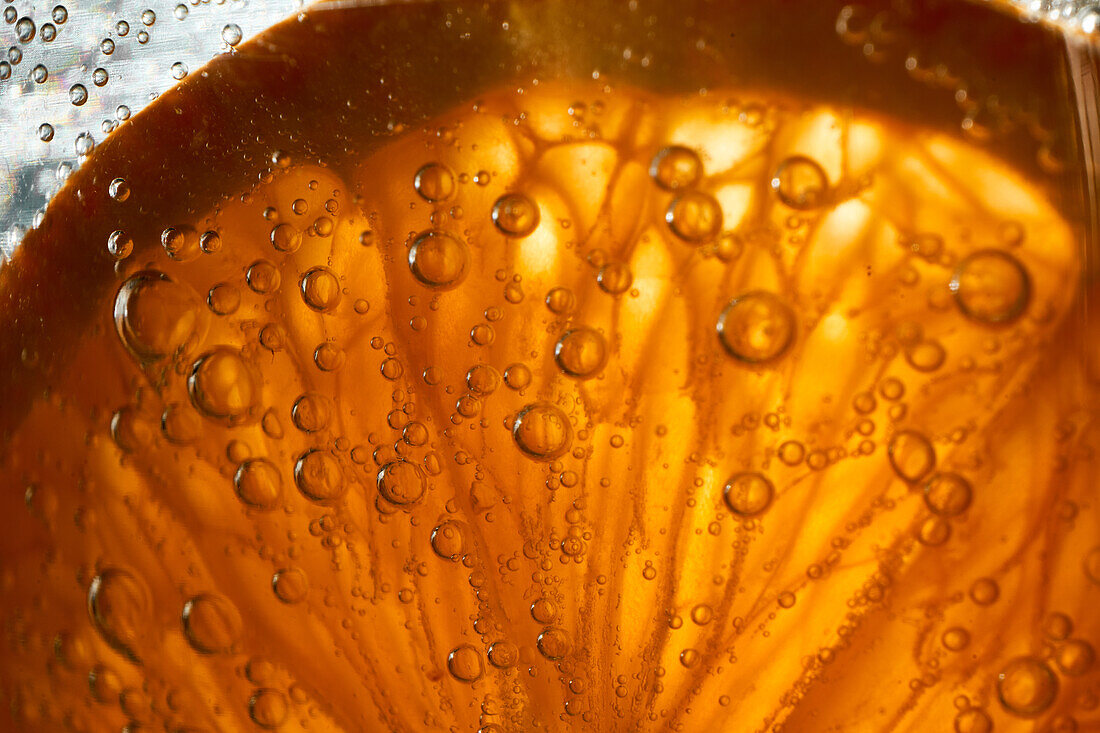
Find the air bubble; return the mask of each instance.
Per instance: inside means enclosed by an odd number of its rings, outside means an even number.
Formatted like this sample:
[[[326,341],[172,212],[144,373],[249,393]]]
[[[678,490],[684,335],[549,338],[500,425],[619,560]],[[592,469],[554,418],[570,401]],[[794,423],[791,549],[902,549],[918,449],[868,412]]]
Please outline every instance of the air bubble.
[[[415,464],[404,460],[396,460],[385,464],[378,472],[376,479],[377,488],[381,497],[392,504],[400,506],[406,506],[417,502],[423,495],[427,487],[427,479],[422,469]]]
[[[165,274],[155,271],[143,271],[129,278],[120,288],[116,296],[114,308],[114,320],[119,337],[130,352],[142,361],[152,361],[190,352],[205,335],[207,320],[199,298],[188,286],[173,281]]]
[[[177,61],[172,64],[170,71],[174,80],[181,80],[187,76],[189,72],[187,65],[183,62]]]
[[[239,25],[231,23],[226,25],[222,28],[221,35],[222,40],[230,47],[234,47],[240,43],[243,37],[242,31]]]
[[[673,200],[666,211],[665,220],[672,232],[681,239],[696,244],[714,239],[721,230],[723,222],[722,210],[718,202],[709,194],[698,191],[689,191]]]
[[[787,351],[794,339],[796,328],[795,316],[790,307],[777,295],[764,291],[754,291],[731,300],[718,318],[717,330],[720,341],[730,355],[739,360],[750,364],[767,363],[779,358]]]
[[[413,274],[421,283],[430,288],[443,290],[455,287],[465,278],[469,265],[469,257],[467,246],[457,238],[445,232],[432,230],[418,235],[408,253],[408,263]]]
[[[447,669],[454,678],[463,682],[472,682],[480,678],[483,673],[482,655],[471,645],[465,644],[454,648],[449,654],[447,660]]]
[[[237,467],[233,480],[235,492],[240,500],[249,507],[265,510],[271,510],[277,507],[282,496],[282,476],[277,467],[266,458],[247,459]]]
[[[936,458],[934,449],[930,442],[921,434],[912,430],[900,430],[893,436],[888,446],[888,455],[890,463],[896,474],[905,481],[911,483],[918,483],[930,473],[935,465]]]
[[[131,193],[130,185],[122,178],[115,178],[110,183],[108,187],[108,192],[111,198],[117,201],[122,202],[126,201],[129,197]]]
[[[568,450],[572,439],[572,429],[568,419],[564,412],[554,405],[544,402],[537,402],[526,406],[519,413],[514,423],[512,431],[517,446],[527,455],[537,460],[548,461],[561,456]]]
[[[962,313],[973,320],[985,324],[1001,324],[1013,321],[1024,312],[1030,297],[1030,278],[1024,266],[1012,255],[998,250],[981,250],[971,254],[959,263],[952,277],[949,286]]]
[[[430,540],[433,551],[440,557],[444,559],[457,562],[465,553],[465,542],[462,526],[459,522],[452,520],[446,520],[437,525],[432,531]]]
[[[333,310],[339,302],[341,293],[339,279],[332,271],[324,267],[314,267],[304,273],[300,282],[300,289],[303,300],[308,307],[319,312],[328,312]]]
[[[128,571],[117,568],[110,568],[95,576],[90,584],[87,598],[89,615],[97,631],[111,647],[133,660],[139,659],[134,646],[139,639],[141,626],[148,622],[150,611],[150,596],[147,587]]]
[[[198,233],[189,226],[167,227],[161,234],[161,245],[170,258],[179,262],[188,262],[197,258],[201,254]]]
[[[182,622],[185,635],[190,645],[197,651],[204,654],[228,654],[233,652],[240,639],[243,625],[241,617],[235,606],[222,596],[213,594],[202,594],[192,598],[185,603],[182,613]]]
[[[540,219],[540,213],[537,204],[523,193],[510,193],[502,196],[494,203],[491,215],[493,221],[499,231],[510,237],[522,238],[531,234],[538,226]]]
[[[331,418],[331,401],[322,394],[308,393],[300,396],[295,402],[292,409],[292,421],[299,430],[309,433],[319,432],[327,428]]]
[[[229,283],[219,283],[212,287],[208,294],[207,303],[212,312],[222,316],[231,315],[237,311],[241,303],[241,295],[239,289]]]
[[[563,658],[568,654],[569,648],[569,642],[565,632],[560,629],[554,628],[548,628],[541,632],[537,638],[536,645],[539,651],[543,656],[552,661],[556,661]]]
[[[36,34],[36,26],[32,19],[28,17],[22,17],[16,22],[15,26],[16,36],[18,41],[23,44],[27,44],[33,40]]]
[[[278,289],[281,281],[281,276],[275,265],[266,260],[257,260],[250,265],[246,273],[246,281],[250,289],[259,294],[266,294]]]
[[[309,500],[316,503],[331,503],[341,498],[347,490],[340,463],[331,452],[319,449],[310,449],[300,456],[294,467],[294,478],[299,491]]]
[[[603,336],[592,328],[582,327],[566,331],[556,343],[554,349],[554,358],[559,368],[568,376],[584,379],[594,376],[603,368],[607,360],[607,345]]]
[[[213,420],[235,425],[251,420],[258,410],[261,390],[259,377],[245,360],[240,351],[226,346],[219,346],[199,357],[192,366],[188,380],[188,390],[192,403],[201,414]]]
[[[781,202],[791,208],[799,210],[810,210],[818,208],[825,203],[828,192],[828,180],[824,171],[816,161],[804,156],[797,155],[785,159],[779,166],[771,181],[771,187]]]
[[[444,201],[453,195],[455,188],[454,174],[445,165],[438,163],[430,163],[421,167],[414,176],[414,189],[425,200],[431,202]]]
[[[925,485],[924,490],[925,503],[931,511],[941,516],[950,517],[957,516],[969,508],[972,496],[972,489],[970,483],[960,475],[948,472],[934,474]]]
[[[728,479],[724,487],[723,494],[724,500],[731,511],[742,517],[755,517],[766,511],[773,501],[774,495],[774,486],[768,478],[759,472],[741,472],[733,475]]]
[[[1003,707],[1010,713],[1020,717],[1031,718],[1039,715],[1051,707],[1058,693],[1058,680],[1046,663],[1034,657],[1022,656],[1009,661],[997,676],[997,693]]]
[[[31,77],[34,82],[40,84],[45,82],[49,78],[48,70],[43,64],[37,64],[32,70]]]
[[[605,292],[612,295],[619,295],[628,291],[633,283],[633,274],[627,264],[616,262],[605,264],[599,271],[597,277],[597,282],[600,288]]]
[[[283,725],[289,716],[289,706],[285,694],[275,689],[264,688],[254,691],[249,700],[249,714],[252,721],[262,728],[270,730],[276,729]]]
[[[111,257],[116,260],[122,260],[129,256],[133,251],[134,244],[132,239],[124,230],[115,230],[108,236],[107,243],[107,250]]]
[[[302,570],[297,568],[283,568],[272,575],[272,589],[277,598],[284,603],[291,604],[300,602],[306,598],[309,589],[308,578]]]
[[[38,129],[38,136],[41,141],[45,142],[49,142],[53,139],[55,132],[53,126],[48,123],[42,123]],[[0,78],[4,78],[1,75]]]
[[[69,88],[69,99],[72,105],[77,106],[81,106],[85,104],[88,98],[88,93],[86,87],[81,84],[76,84]]]
[[[689,148],[675,145],[664,148],[655,155],[649,167],[649,174],[660,188],[671,191],[693,187],[702,175],[702,163],[697,153]]]

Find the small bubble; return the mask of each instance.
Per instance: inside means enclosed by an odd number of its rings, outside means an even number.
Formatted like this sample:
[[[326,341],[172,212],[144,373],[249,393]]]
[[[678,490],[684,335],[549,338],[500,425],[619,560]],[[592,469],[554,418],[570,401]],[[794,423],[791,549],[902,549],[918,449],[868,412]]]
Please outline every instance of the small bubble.
[[[945,648],[951,651],[956,652],[961,650],[968,646],[970,641],[970,634],[966,629],[959,627],[953,627],[944,631],[941,638],[941,642]]]
[[[449,654],[447,660],[447,669],[453,677],[463,682],[472,682],[480,678],[483,673],[482,655],[471,645],[465,644],[454,648]]]
[[[54,22],[60,25],[66,23],[68,19],[68,13],[67,8],[63,5],[57,5],[52,9],[51,16]]]
[[[318,312],[330,312],[339,304],[341,294],[339,280],[335,274],[327,268],[318,266],[306,271],[302,276],[300,283],[300,291],[303,300],[308,307]]]
[[[321,370],[327,372],[337,371],[343,366],[346,357],[343,351],[336,344],[329,342],[321,343],[315,350],[314,355],[314,361],[317,367]]]
[[[154,11],[150,9],[147,9],[142,12],[141,17],[142,23],[146,26],[151,26],[155,23],[156,19],[156,15]]]
[[[221,33],[221,37],[224,42],[231,47],[234,47],[240,43],[243,37],[242,31],[239,25],[232,23],[223,26]]]
[[[288,223],[281,223],[273,227],[270,233],[270,239],[275,249],[281,252],[288,253],[294,253],[300,248],[302,240],[302,232]]]
[[[188,15],[189,11],[186,5],[182,4],[176,5],[173,11],[173,14],[176,19],[181,21],[185,19]]]
[[[981,250],[971,254],[959,263],[948,285],[962,313],[973,320],[985,324],[999,324],[1011,322],[1022,314],[1030,299],[1030,278],[1024,266],[1012,255],[998,250]]]
[[[231,654],[240,639],[243,625],[241,617],[235,606],[222,596],[211,594],[202,594],[192,598],[185,603],[182,613],[182,622],[185,635],[192,648],[203,654]]]
[[[113,648],[132,660],[137,659],[135,645],[139,639],[141,627],[150,620],[150,596],[147,587],[128,571],[117,568],[109,568],[93,578],[88,591],[88,609],[93,625],[106,642]]]
[[[931,472],[935,465],[936,458],[934,449],[930,442],[920,433],[910,430],[900,430],[893,436],[888,446],[888,457],[891,465],[897,475],[905,481],[911,483],[917,483],[927,476]]]
[[[259,294],[266,294],[278,289],[281,282],[281,277],[278,269],[274,264],[266,260],[257,260],[250,265],[246,273],[246,281],[250,289]]]
[[[39,34],[43,42],[51,42],[56,39],[57,29],[53,24],[49,23],[44,23],[40,29]]]
[[[419,168],[414,177],[414,187],[417,193],[425,200],[431,202],[444,201],[453,195],[455,188],[455,181],[453,173],[445,165],[438,163],[429,163]]]
[[[559,368],[568,376],[584,379],[594,376],[601,371],[607,360],[607,345],[603,336],[592,328],[581,327],[565,332],[556,343],[554,349],[554,358]]]
[[[1095,655],[1092,645],[1082,639],[1070,639],[1057,647],[1054,659],[1055,663],[1060,671],[1067,676],[1081,676],[1089,671],[1095,660]]]
[[[0,80],[5,80],[11,77],[11,65],[6,61],[0,61]]]
[[[494,223],[499,231],[508,236],[519,238],[528,237],[537,227],[540,220],[540,212],[538,206],[532,199],[521,193],[508,193],[497,199],[493,206],[491,215]]]
[[[116,115],[117,119],[122,120],[128,120],[130,116],[131,112],[129,107],[125,105],[119,105],[116,109]]]
[[[126,201],[129,197],[131,193],[130,187],[126,180],[122,178],[115,178],[110,183],[108,187],[108,192],[111,198],[117,201],[122,202]]]
[[[717,330],[720,341],[730,355],[737,359],[750,364],[765,363],[777,359],[787,351],[794,339],[796,328],[796,321],[793,311],[778,295],[764,291],[754,291],[736,298],[727,305],[718,319]]]
[[[469,265],[469,256],[466,244],[446,232],[431,230],[418,235],[408,253],[408,263],[413,274],[421,283],[430,288],[443,290],[455,287],[465,278]]]
[[[1046,711],[1053,703],[1058,693],[1058,680],[1046,663],[1034,657],[1020,656],[1009,661],[997,676],[997,692],[1001,703],[1008,713],[1021,717],[1034,717]]]
[[[36,26],[32,19],[28,17],[22,17],[15,23],[15,28],[17,40],[22,44],[26,44],[33,40],[36,34]]]
[[[742,517],[754,517],[763,513],[772,503],[774,496],[774,486],[768,478],[759,472],[741,472],[733,475],[728,479],[724,487],[723,494],[724,500],[731,511]]]
[[[519,658],[519,650],[517,646],[509,641],[502,640],[492,643],[488,649],[487,656],[489,661],[494,667],[501,668],[509,668],[515,665]]]
[[[122,230],[115,230],[108,236],[107,245],[107,249],[110,256],[116,260],[122,260],[129,256],[133,250],[133,240],[127,233]]]
[[[23,52],[18,46],[13,46],[8,49],[7,57],[8,55],[8,60],[12,66],[17,65],[23,60]]]
[[[719,203],[709,194],[699,191],[688,191],[672,201],[665,215],[665,221],[673,233],[678,237],[688,242],[697,244],[714,239],[722,229],[723,215]]]
[[[9,5],[4,8],[3,17],[6,23],[11,24],[16,22],[17,16],[17,10],[13,5]]]
[[[954,720],[954,727],[955,733],[991,733],[993,730],[993,722],[989,715],[981,708],[972,707],[963,710],[957,714]]]
[[[95,146],[95,141],[92,135],[86,132],[78,134],[74,144],[74,150],[77,156],[83,157],[91,154]]]
[[[561,287],[557,287],[550,290],[547,294],[545,302],[549,310],[559,315],[563,315],[572,312],[576,305],[576,297],[570,289]]]
[[[804,447],[799,441],[787,441],[779,446],[778,452],[778,456],[783,463],[790,466],[798,465],[804,458],[806,452]]]
[[[76,84],[69,88],[69,99],[72,105],[77,106],[81,106],[85,104],[88,98],[88,93],[86,87],[81,84]]]
[[[702,163],[697,153],[689,148],[675,145],[664,148],[655,155],[649,167],[649,173],[658,186],[666,190],[673,191],[694,186],[702,175]]]
[[[171,280],[168,276],[156,271],[146,271],[134,275],[123,283],[116,296],[113,314],[118,335],[127,349],[142,361],[152,361],[187,353],[205,336],[207,321],[198,296],[188,286]]]
[[[518,447],[527,455],[537,460],[548,461],[559,457],[567,451],[572,439],[572,429],[568,418],[562,410],[551,404],[544,402],[537,402],[528,405],[521,410],[513,425],[513,436]]]
[[[143,45],[147,43],[149,39],[149,34],[144,30],[140,30],[137,34],[137,39],[139,44]]]
[[[917,530],[916,536],[918,541],[922,544],[932,547],[939,546],[947,542],[951,534],[951,525],[947,520],[940,516],[933,516],[925,519],[920,525]]]
[[[923,340],[908,346],[905,350],[905,357],[908,363],[915,369],[922,372],[933,372],[943,365],[946,358],[946,353],[943,347],[937,340]]]
[[[971,485],[967,480],[958,474],[948,472],[934,474],[925,485],[924,490],[925,503],[931,511],[941,516],[950,517],[956,516],[964,512],[970,506],[972,495]]]
[[[33,69],[31,73],[31,77],[33,81],[40,84],[45,82],[48,78],[48,70],[44,65],[38,64]]]
[[[189,226],[167,227],[161,234],[161,244],[168,256],[174,260],[181,262],[188,262],[197,258],[201,254],[198,233]]]
[[[307,393],[298,397],[292,408],[292,420],[297,429],[307,433],[319,432],[327,428],[331,419],[332,408],[330,400],[323,395],[314,393]]]
[[[974,603],[983,606],[990,605],[998,600],[1000,591],[997,582],[990,578],[979,578],[973,582],[969,590],[969,594]]]
[[[568,654],[569,648],[569,642],[565,632],[560,629],[554,628],[547,628],[539,634],[536,641],[536,645],[539,651],[543,656],[552,661],[556,661],[563,658]]]
[[[219,346],[199,357],[192,366],[187,385],[191,401],[199,412],[212,419],[235,425],[251,419],[258,407],[260,395],[259,378],[237,350],[226,346]]]
[[[309,500],[316,503],[331,503],[341,498],[347,490],[339,460],[330,452],[319,449],[310,449],[300,456],[294,467],[294,478],[299,491]]]
[[[626,263],[612,262],[604,265],[599,271],[597,278],[598,285],[604,292],[614,295],[619,295],[629,290],[633,282],[633,274]]]
[[[501,378],[496,369],[489,365],[485,364],[477,364],[468,371],[466,377],[466,382],[467,386],[472,392],[482,395],[487,395],[491,394],[500,386]]]
[[[115,26],[117,34],[121,37],[125,37],[129,32],[130,28],[129,24],[125,21],[118,21]]]
[[[238,288],[230,283],[220,283],[213,286],[208,293],[207,300],[208,307],[216,314],[222,316],[231,315],[239,309],[241,302],[241,294]]]
[[[1094,583],[1100,585],[1100,545],[1091,549],[1086,555],[1084,559],[1083,566],[1084,572],[1087,578]]]
[[[289,706],[285,694],[276,689],[263,688],[253,692],[249,700],[249,714],[254,723],[264,729],[273,730],[278,728],[284,724],[289,716]]]
[[[276,508],[282,495],[282,477],[276,466],[266,458],[247,459],[239,465],[233,478],[234,488],[239,499],[248,506],[259,509],[268,510]]]
[[[187,76],[189,72],[187,65],[182,62],[178,61],[173,63],[170,70],[173,78],[177,80],[181,80]]]
[[[824,204],[828,193],[828,180],[824,171],[816,161],[804,156],[796,155],[785,159],[779,166],[771,181],[771,187],[782,203],[793,209],[802,210],[813,210]]]
[[[54,136],[54,129],[52,125],[48,123],[42,123],[38,129],[38,136],[41,141],[48,142],[52,140]]]
[[[381,497],[392,504],[403,506],[409,505],[418,501],[424,493],[427,487],[427,479],[422,469],[415,464],[404,460],[396,460],[385,464],[378,472],[376,479],[377,488]]]
[[[283,568],[272,575],[272,589],[278,599],[284,603],[291,604],[300,602],[306,598],[309,588],[308,579],[304,572],[297,568]]]
[[[1043,632],[1047,637],[1056,641],[1060,641],[1069,637],[1073,630],[1073,622],[1065,613],[1056,612],[1048,615],[1043,622]]]
[[[519,391],[526,388],[530,383],[532,379],[532,374],[529,368],[520,362],[509,366],[505,369],[504,376],[504,383],[511,389]]]
[[[444,559],[457,562],[465,553],[465,542],[461,524],[453,520],[446,520],[437,525],[432,531],[430,540],[433,551],[440,557]]]
[[[202,252],[206,254],[213,254],[221,250],[222,242],[220,236],[215,230],[207,230],[199,237],[199,246]]]

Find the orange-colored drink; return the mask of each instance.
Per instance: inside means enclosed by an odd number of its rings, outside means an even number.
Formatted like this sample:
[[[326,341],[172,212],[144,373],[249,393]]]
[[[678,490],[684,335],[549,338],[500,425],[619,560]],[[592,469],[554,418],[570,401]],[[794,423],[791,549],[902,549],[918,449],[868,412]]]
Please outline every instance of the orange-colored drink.
[[[1098,473],[1097,360],[1087,177],[1058,35],[981,7],[955,3],[665,3],[449,3],[310,10],[197,73],[102,142],[0,273],[0,729],[16,731],[943,731],[1088,731],[1100,726]]]

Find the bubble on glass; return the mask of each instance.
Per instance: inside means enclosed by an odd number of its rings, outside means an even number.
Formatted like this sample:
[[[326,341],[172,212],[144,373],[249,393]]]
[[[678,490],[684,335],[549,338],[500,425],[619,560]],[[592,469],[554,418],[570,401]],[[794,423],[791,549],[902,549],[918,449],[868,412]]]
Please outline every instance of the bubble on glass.
[[[32,70],[31,77],[34,82],[39,84],[43,83],[47,80],[49,75],[48,70],[44,65],[38,63]]]
[[[722,228],[723,218],[721,207],[715,198],[709,194],[701,191],[689,191],[671,201],[665,215],[666,224],[675,235],[686,242],[697,244],[712,240],[718,235]]]
[[[222,28],[221,35],[222,40],[230,47],[234,47],[240,43],[243,37],[243,34],[240,26],[234,23],[229,23]]]
[[[649,173],[654,181],[660,188],[671,191],[687,188],[694,186],[702,175],[702,163],[698,155],[693,149],[682,146],[674,145],[662,149],[654,156],[649,168]]]
[[[181,80],[187,76],[189,72],[187,65],[180,61],[178,61],[173,63],[170,69],[172,78],[177,80]]]
[[[19,42],[23,44],[30,43],[35,37],[37,29],[35,23],[31,18],[25,16],[17,20],[15,25],[16,37]]]
[[[799,154],[787,158],[780,163],[771,181],[771,187],[781,202],[791,208],[798,210],[811,210],[819,208],[826,202],[829,186],[827,176],[819,164],[811,158]]]
[[[554,351],[555,362],[562,372],[569,376],[581,379],[587,379],[599,373],[606,363],[608,354],[606,339],[597,331],[587,327],[579,327],[565,332],[555,344]]]
[[[548,461],[561,456],[568,450],[572,439],[572,428],[566,414],[559,408],[547,402],[537,402],[528,405],[521,410],[514,422],[512,431],[515,442],[523,453],[537,460]]]
[[[786,302],[777,295],[764,291],[754,291],[733,299],[720,314],[717,324],[717,331],[720,342],[729,354],[740,361],[750,364],[761,364],[774,361],[784,354],[793,343],[797,326],[794,312]]]
[[[282,496],[282,476],[276,465],[266,458],[252,458],[241,463],[235,472],[233,482],[235,491],[239,499],[246,505],[256,509],[271,510],[277,507]]]
[[[239,642],[243,629],[242,619],[236,607],[225,597],[215,594],[200,594],[188,600],[184,605],[181,617],[185,635],[192,648],[203,654],[231,654]]]
[[[416,237],[408,254],[408,263],[413,274],[421,283],[430,288],[442,290],[456,287],[464,280],[469,266],[469,255],[467,247],[461,240],[443,231],[432,230],[421,233]]]
[[[773,501],[775,491],[772,482],[765,476],[757,471],[735,473],[727,481],[723,490],[723,497],[730,510],[741,517],[754,517],[758,516],[767,510]]]
[[[529,197],[521,193],[508,193],[497,199],[492,208],[491,216],[495,225],[500,232],[510,237],[521,238],[529,236],[538,226],[540,219],[540,212],[537,204]]]
[[[446,200],[453,195],[455,188],[455,177],[448,167],[440,163],[432,163],[424,164],[414,175],[414,189],[423,199],[429,202],[438,202]]]
[[[1024,266],[1012,255],[999,250],[986,249],[975,252],[960,261],[950,280],[949,287],[961,312],[970,319],[988,325],[1009,323],[1018,318],[1026,308],[1030,297],[1030,278]]]
[[[107,250],[111,257],[116,260],[122,260],[129,256],[133,251],[134,244],[132,239],[124,230],[115,230],[108,236],[107,243]]]
[[[320,449],[310,449],[301,455],[295,464],[294,471],[295,483],[302,494],[310,501],[323,504],[335,502],[345,494],[347,488],[339,461],[331,452]]]
[[[86,87],[81,84],[75,84],[69,88],[69,99],[72,105],[77,106],[81,106],[85,104],[88,98],[88,93]]]
[[[1059,686],[1057,677],[1044,661],[1032,656],[1021,656],[1008,661],[997,675],[996,684],[998,698],[1006,711],[1018,717],[1030,718],[1035,717],[1049,709],[1057,697]]]

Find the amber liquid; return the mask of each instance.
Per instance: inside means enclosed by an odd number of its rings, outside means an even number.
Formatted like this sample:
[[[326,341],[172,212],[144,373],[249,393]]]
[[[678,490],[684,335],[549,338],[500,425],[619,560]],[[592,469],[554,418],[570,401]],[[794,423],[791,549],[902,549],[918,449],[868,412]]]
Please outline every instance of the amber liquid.
[[[1087,348],[1088,279],[1072,122],[1043,96],[1064,93],[1052,35],[961,3],[849,8],[817,2],[790,4],[790,29],[777,30],[760,9],[462,4],[312,11],[196,75],[101,144],[4,271],[0,554],[0,729],[16,731],[940,731],[1089,731],[1100,725],[1094,646],[1100,638],[1100,539],[1096,501],[1097,371]],[[1014,47],[1026,59],[1001,88],[979,73],[980,49]]]

